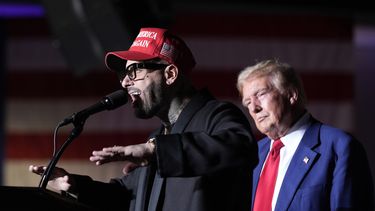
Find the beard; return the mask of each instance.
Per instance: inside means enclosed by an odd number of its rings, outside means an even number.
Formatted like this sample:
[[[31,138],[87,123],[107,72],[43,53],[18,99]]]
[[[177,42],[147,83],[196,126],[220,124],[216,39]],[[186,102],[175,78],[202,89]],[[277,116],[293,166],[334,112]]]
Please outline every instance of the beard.
[[[144,119],[149,119],[153,117],[157,114],[160,107],[160,106],[155,105],[157,106],[150,107],[142,106],[143,107],[138,107],[134,109],[134,113],[137,118]]]
[[[166,102],[165,91],[165,87],[164,83],[153,83],[149,85],[151,86],[146,87],[143,92],[144,94],[144,99],[142,99],[134,109],[135,116],[138,118],[144,119],[148,119],[153,117],[160,112],[163,107],[164,103]]]

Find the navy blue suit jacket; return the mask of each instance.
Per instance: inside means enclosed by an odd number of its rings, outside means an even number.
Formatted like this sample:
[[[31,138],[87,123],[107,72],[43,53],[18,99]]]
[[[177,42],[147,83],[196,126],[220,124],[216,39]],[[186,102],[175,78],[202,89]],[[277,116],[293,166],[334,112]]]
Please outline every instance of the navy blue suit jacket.
[[[275,208],[276,211],[292,210],[299,211],[347,210],[356,210],[360,211],[373,210],[373,186],[371,173],[365,151],[360,143],[350,135],[340,130],[321,123],[314,119],[312,123],[305,133],[294,155],[288,168],[278,196]],[[262,167],[270,147],[271,140],[267,137],[258,142],[259,150],[259,162],[253,173],[253,182],[252,201],[254,201],[254,197]]]

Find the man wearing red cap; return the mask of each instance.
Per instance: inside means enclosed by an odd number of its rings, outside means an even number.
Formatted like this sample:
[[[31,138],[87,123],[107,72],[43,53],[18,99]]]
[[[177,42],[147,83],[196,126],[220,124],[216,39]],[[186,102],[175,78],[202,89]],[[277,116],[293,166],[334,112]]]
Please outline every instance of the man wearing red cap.
[[[49,183],[50,187],[76,195],[79,201],[96,207],[108,209],[113,208],[136,211],[152,210],[173,211],[246,211],[250,210],[251,190],[251,172],[257,161],[257,147],[252,134],[250,125],[247,118],[239,108],[230,103],[218,101],[206,90],[196,90],[190,82],[189,74],[195,65],[195,60],[190,50],[182,40],[163,28],[142,28],[129,50],[123,51],[109,52],[105,57],[105,61],[108,68],[116,72],[119,77],[121,85],[127,90],[136,116],[145,119],[157,117],[161,120],[161,126],[151,134],[148,141],[137,145],[108,147],[92,153],[90,160],[98,165],[114,161],[124,161],[124,177],[113,179],[108,183],[94,181],[88,176],[70,174],[63,169],[57,167]],[[39,174],[43,172],[44,166],[30,166],[30,171]]]

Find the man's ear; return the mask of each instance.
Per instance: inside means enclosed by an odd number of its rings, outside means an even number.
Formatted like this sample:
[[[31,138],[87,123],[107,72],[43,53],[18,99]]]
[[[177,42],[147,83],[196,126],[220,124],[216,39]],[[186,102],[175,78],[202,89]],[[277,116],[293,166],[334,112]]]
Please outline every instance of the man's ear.
[[[298,90],[294,89],[290,91],[289,96],[289,100],[291,105],[295,105],[297,102],[299,96],[298,95]]]
[[[177,67],[173,64],[172,64],[168,66],[167,66],[164,71],[164,76],[166,80],[167,85],[169,85],[173,84],[176,80],[178,76],[179,71]]]

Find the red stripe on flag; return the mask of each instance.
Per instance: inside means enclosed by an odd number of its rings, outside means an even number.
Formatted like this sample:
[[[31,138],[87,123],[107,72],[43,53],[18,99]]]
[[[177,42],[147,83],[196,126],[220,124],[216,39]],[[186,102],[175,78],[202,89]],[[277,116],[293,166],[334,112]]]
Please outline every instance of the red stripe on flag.
[[[63,153],[61,159],[88,159],[93,150],[99,150],[104,147],[115,146],[113,145],[123,146],[145,142],[147,139],[149,134],[148,132],[128,133],[83,133],[70,144]],[[8,134],[6,138],[5,157],[8,159],[44,159],[52,157],[53,147],[52,130],[51,134],[41,133],[37,133],[15,134],[17,133]],[[67,134],[61,134],[58,138],[58,147],[62,144]],[[258,133],[256,135],[257,140],[264,136]]]
[[[99,150],[105,147],[116,145],[128,145],[147,141],[148,136],[148,132],[128,133],[101,133],[97,134],[93,133],[83,133],[71,143],[63,154],[62,158],[66,159],[85,158],[87,160],[93,150]],[[8,159],[16,159],[31,158],[35,159],[52,157],[53,149],[53,130],[50,134],[43,133],[9,134],[6,137],[5,157]],[[62,144],[67,134],[62,134],[58,136],[58,147]]]
[[[90,97],[99,98],[121,88],[116,76],[109,72],[104,71],[101,73],[93,72],[81,77],[74,76],[72,73],[62,72],[61,71],[55,72],[44,73],[36,71],[24,72],[18,72],[16,71],[8,75],[7,86],[7,97],[11,99],[28,99],[39,98],[46,99],[81,98]],[[354,79],[352,74],[340,74],[338,69],[334,71],[326,71],[336,73],[302,73],[302,77],[309,100],[313,101],[318,100],[332,100],[337,101],[352,100],[354,97]],[[192,79],[198,88],[207,87],[216,96],[220,98],[229,98],[238,99],[238,93],[235,87],[238,70],[229,71],[223,70],[202,70],[196,69],[192,75]]]
[[[103,73],[92,72],[81,76],[76,75],[72,72],[65,70],[53,72],[43,72],[36,70],[31,70],[26,72],[16,71],[11,72],[7,77],[7,98],[19,98],[26,99],[41,98],[45,99],[50,98],[54,99],[65,98],[74,98],[97,97],[105,95],[121,88],[121,86],[115,74],[108,71],[103,71]]]
[[[353,100],[354,96],[354,77],[350,74],[321,74],[311,73],[307,74],[305,73],[300,75],[304,84],[305,90],[309,101],[317,101],[321,100],[338,101]],[[211,73],[204,72],[195,75],[193,79],[195,83],[198,87],[208,87],[217,97],[232,98],[238,98],[238,92],[235,87],[237,77],[236,73],[211,72]]]

